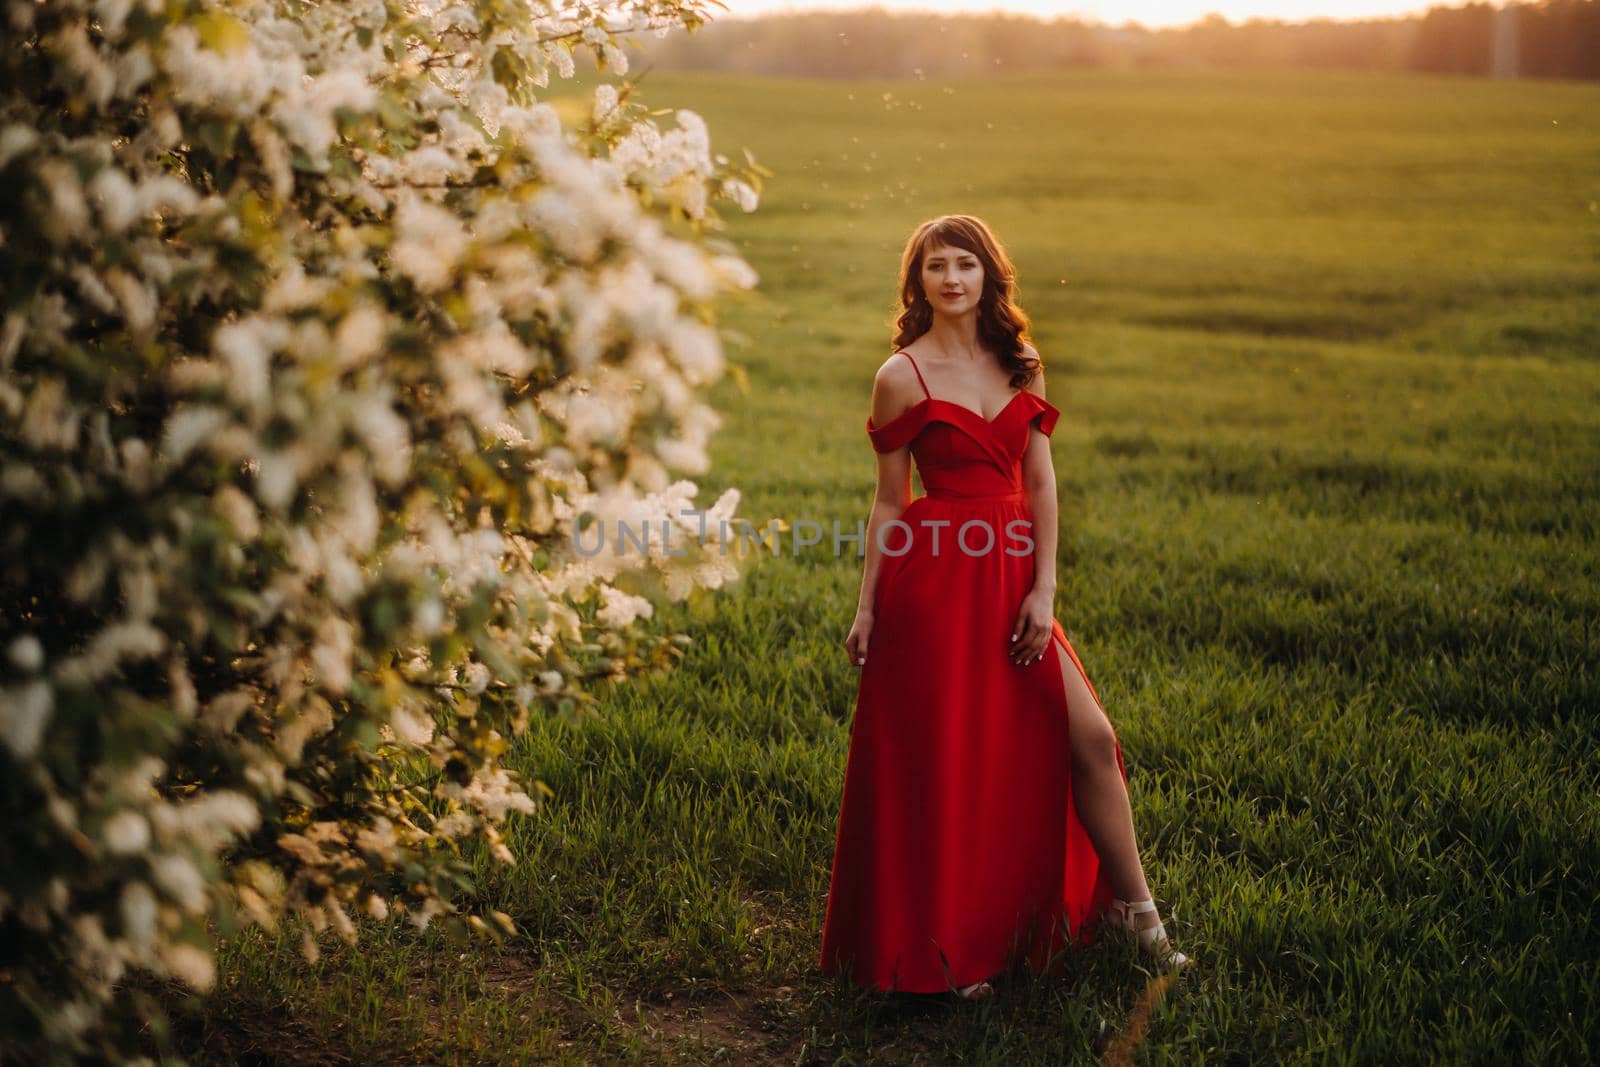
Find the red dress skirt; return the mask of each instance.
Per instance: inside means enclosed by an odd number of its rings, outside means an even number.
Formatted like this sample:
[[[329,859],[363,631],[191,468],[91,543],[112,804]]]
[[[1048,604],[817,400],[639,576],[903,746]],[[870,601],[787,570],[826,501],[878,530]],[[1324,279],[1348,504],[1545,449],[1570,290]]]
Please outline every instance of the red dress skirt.
[[[1091,944],[1112,894],[1073,801],[1067,707],[1060,653],[1082,674],[1082,664],[1054,619],[1052,654],[1018,667],[1007,657],[1013,623],[1035,575],[1028,526],[1007,526],[1031,515],[1021,483],[1021,457],[1035,424],[1048,436],[1060,411],[1032,392],[1021,389],[992,421],[954,402],[929,397],[880,428],[866,422],[873,447],[881,452],[910,445],[926,494],[913,500],[900,517],[910,530],[889,527],[874,602],[875,622],[859,677],[821,948],[821,970],[865,987],[906,992],[936,992],[977,982],[1025,961],[1033,972],[1058,974],[1066,946]],[[1119,742],[1116,759],[1126,782]]]

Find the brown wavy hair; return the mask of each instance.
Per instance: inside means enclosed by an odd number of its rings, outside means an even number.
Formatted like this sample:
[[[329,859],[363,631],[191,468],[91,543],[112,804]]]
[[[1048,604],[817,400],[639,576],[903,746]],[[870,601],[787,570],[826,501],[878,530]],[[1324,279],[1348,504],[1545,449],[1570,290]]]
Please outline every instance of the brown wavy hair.
[[[985,273],[977,320],[978,342],[995,352],[1001,366],[1011,372],[1010,383],[1013,388],[1025,386],[1042,367],[1042,360],[1025,354],[1023,344],[1032,342],[1028,334],[1031,320],[1015,301],[1015,269],[1007,253],[987,225],[977,217],[968,215],[943,215],[921,223],[908,240],[903,253],[900,274],[900,307],[897,311],[892,351],[898,351],[926,333],[933,324],[933,308],[920,281],[923,258],[928,248],[945,245],[967,250],[978,258]]]

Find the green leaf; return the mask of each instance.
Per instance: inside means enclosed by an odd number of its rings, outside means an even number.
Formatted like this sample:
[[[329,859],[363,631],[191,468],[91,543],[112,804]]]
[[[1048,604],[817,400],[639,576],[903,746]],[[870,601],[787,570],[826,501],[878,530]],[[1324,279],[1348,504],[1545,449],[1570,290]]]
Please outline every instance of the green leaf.
[[[525,67],[523,61],[509,48],[496,49],[491,61],[491,70],[494,83],[509,90],[521,83]]]

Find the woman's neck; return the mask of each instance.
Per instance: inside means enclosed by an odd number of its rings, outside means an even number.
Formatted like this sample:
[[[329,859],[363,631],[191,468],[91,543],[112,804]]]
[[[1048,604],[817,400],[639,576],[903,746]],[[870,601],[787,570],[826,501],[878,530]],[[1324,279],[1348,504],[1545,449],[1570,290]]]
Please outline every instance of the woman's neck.
[[[936,316],[928,332],[936,350],[952,359],[978,360],[983,356],[977,337],[976,314],[965,314],[957,318]]]

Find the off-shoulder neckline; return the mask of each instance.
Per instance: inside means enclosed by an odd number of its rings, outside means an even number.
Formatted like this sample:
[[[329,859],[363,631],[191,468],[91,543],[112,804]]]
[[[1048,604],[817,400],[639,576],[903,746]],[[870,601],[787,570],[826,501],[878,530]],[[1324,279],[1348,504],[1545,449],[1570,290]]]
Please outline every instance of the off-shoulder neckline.
[[[979,413],[961,404],[940,398],[928,396],[913,405],[881,426],[870,426],[873,430],[880,431],[892,426],[930,404],[941,404],[966,414],[979,422],[989,426],[996,425],[1024,395],[1032,396],[1042,403],[1049,403],[1030,390],[1024,388],[1018,390],[993,418],[986,418]],[[868,423],[872,421],[869,414]]]

